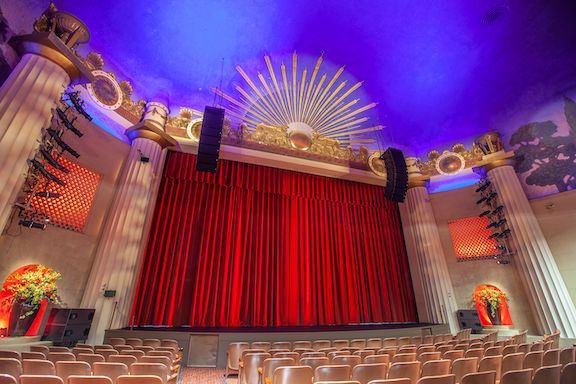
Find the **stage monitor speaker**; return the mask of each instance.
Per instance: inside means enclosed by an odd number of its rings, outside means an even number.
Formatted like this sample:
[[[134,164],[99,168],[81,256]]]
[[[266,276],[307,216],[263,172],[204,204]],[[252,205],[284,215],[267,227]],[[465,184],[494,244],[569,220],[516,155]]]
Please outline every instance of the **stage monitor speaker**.
[[[478,312],[474,309],[470,310],[469,308],[465,310],[458,310],[457,313],[458,319],[461,329],[465,329],[470,328],[472,329],[472,333],[481,333],[483,328],[481,324],[480,318]]]
[[[59,308],[53,308],[50,313],[43,335],[42,340],[53,341],[55,345],[71,346],[76,344],[79,341],[87,340],[93,319],[95,311],[94,309],[81,309]]]
[[[381,154],[380,159],[384,161],[386,172],[387,185],[385,191],[385,196],[396,202],[404,202],[408,187],[408,174],[407,167],[403,153],[399,150],[391,147]]]
[[[196,170],[199,171],[216,173],[218,166],[218,162],[222,132],[224,120],[224,109],[206,106],[204,112],[199,142],[197,159],[196,160]]]

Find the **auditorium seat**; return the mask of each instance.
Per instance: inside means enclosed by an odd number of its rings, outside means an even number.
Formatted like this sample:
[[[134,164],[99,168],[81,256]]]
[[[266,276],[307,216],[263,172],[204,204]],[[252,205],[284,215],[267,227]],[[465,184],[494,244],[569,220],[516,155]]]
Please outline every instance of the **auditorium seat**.
[[[549,349],[544,351],[543,360],[542,366],[549,366],[556,365],[560,364],[560,349]]]
[[[36,359],[22,359],[23,374],[30,375],[56,375],[55,364],[48,360]]]
[[[287,349],[289,352],[292,348],[292,343],[288,341],[279,341],[277,342],[273,342],[271,345],[271,349]]]
[[[503,357],[502,361],[502,365],[501,374],[503,375],[507,372],[515,370],[522,370],[523,366],[524,354],[522,353],[513,353],[507,355]]]
[[[83,348],[87,348],[89,349],[94,350],[94,346],[89,344],[82,343],[78,343],[74,346],[76,347]]]
[[[456,380],[456,384],[461,383],[462,378],[467,374],[473,373],[477,372],[478,364],[478,359],[474,357],[472,358],[458,358],[453,361],[452,366],[452,371],[451,373],[455,374]]]
[[[484,349],[482,348],[472,348],[474,349],[470,349],[466,350],[464,356],[467,358],[475,357],[476,358],[480,361],[484,356]]]
[[[389,355],[370,355],[365,357],[363,361],[363,363],[368,364],[381,363],[388,364],[390,363],[390,359]]]
[[[444,375],[432,376],[423,377],[418,380],[417,384],[455,384],[455,376],[452,374],[448,374]]]
[[[536,351],[544,351],[544,344],[541,342],[536,342],[532,344],[531,343],[530,350],[531,352]]]
[[[64,384],[63,379],[58,376],[46,375],[22,375],[20,378],[20,384]]]
[[[433,360],[440,360],[441,358],[441,353],[439,352],[425,352],[417,356],[417,360],[421,362],[423,364],[428,361]]]
[[[400,362],[392,364],[389,369],[388,378],[409,378],[412,384],[416,384],[418,379],[420,375],[421,363],[417,361],[413,361],[409,362]]]
[[[169,358],[162,356],[143,356],[140,361],[142,363],[156,363],[163,364],[167,367],[168,371],[168,382],[172,381],[178,378],[179,366],[172,366],[172,362]]]
[[[47,359],[55,364],[60,361],[75,361],[76,359],[74,355],[70,352],[51,352],[47,354]]]
[[[21,355],[20,353],[16,351],[6,350],[0,350],[0,358],[12,358],[17,360],[21,360]]]
[[[279,367],[274,370],[272,384],[305,384],[312,383],[313,375],[313,371],[311,367],[307,366],[282,366],[284,367]]]
[[[367,342],[366,339],[354,339],[350,341],[350,347],[354,347],[362,349],[364,349],[367,345],[366,346]]]
[[[421,377],[432,376],[440,376],[450,374],[451,362],[452,361],[445,359],[441,360],[431,360],[427,361],[422,364],[422,368]]]
[[[398,348],[397,354],[404,353],[412,353],[416,354],[417,352],[417,347],[412,345],[406,345]]]
[[[464,358],[464,351],[460,350],[450,350],[446,352],[445,352],[442,357],[444,359],[448,359],[454,362],[455,360]],[[458,383],[458,379],[457,377],[457,381]]]
[[[177,350],[181,349],[179,344],[177,340],[171,339],[163,339],[162,338],[160,347],[171,347],[176,349]]]
[[[13,358],[0,358],[0,373],[7,374],[13,377],[18,380],[23,371],[21,362],[17,359]]]
[[[571,384],[576,383],[576,362],[566,364],[563,368],[561,372],[561,384]]]
[[[164,384],[161,378],[157,376],[153,375],[122,375],[117,378],[116,384]]]
[[[113,384],[112,380],[109,378],[105,376],[83,376],[73,375],[68,377],[68,379],[67,384]]]
[[[123,338],[118,337],[108,338],[108,344],[112,345],[113,347],[117,345],[124,345],[126,344],[126,340]]]
[[[313,349],[312,346],[312,342],[310,341],[294,341],[293,344],[293,349],[296,350],[294,349],[300,348]]]
[[[503,351],[503,347],[499,346],[492,346],[494,347],[489,347],[485,349],[484,353],[484,357],[502,355]]]
[[[66,383],[68,376],[75,375],[91,375],[91,366],[87,362],[81,361],[58,361],[55,363],[56,369],[56,375],[62,378],[65,383]]]
[[[22,360],[29,359],[44,360],[46,359],[46,355],[44,353],[40,352],[28,352],[24,351],[22,352],[21,353],[21,358]]]
[[[145,356],[145,352],[140,350],[125,350],[121,353],[124,355],[130,355],[135,357],[139,360],[143,357]]]
[[[424,353],[428,353],[437,352],[436,349],[436,347],[432,345],[422,345],[417,348],[416,352],[418,356]]]
[[[369,338],[366,343],[366,347],[370,348],[374,348],[378,349],[382,348],[383,342],[381,338]]]
[[[397,340],[397,346],[400,347],[407,345],[408,345],[412,342],[410,342],[410,337],[398,337]]]
[[[142,339],[138,338],[126,338],[126,345],[130,345],[134,347],[143,345],[143,343]]]
[[[271,348],[271,343],[269,342],[252,342],[250,345],[250,349],[260,349],[266,351],[270,350]]]
[[[525,369],[523,370],[513,370],[503,373],[502,377],[499,384],[531,384],[532,378],[532,369]]]
[[[262,381],[260,382],[263,384],[268,380],[272,380],[273,374],[276,368],[286,366],[293,366],[297,363],[291,358],[275,358],[273,357],[265,359],[262,365],[261,372]]]
[[[0,374],[0,384],[18,384],[17,380],[12,376],[8,374],[2,374],[4,373]]]
[[[567,348],[563,348],[560,353],[560,364],[564,366],[565,366],[570,363],[575,362],[576,357],[575,354],[576,348],[574,347],[571,347]]]
[[[317,384],[361,384],[357,381],[351,380],[345,380],[343,381],[321,381],[315,383]]]
[[[120,363],[124,364],[128,367],[134,363],[138,362],[138,360],[135,356],[129,355],[113,355],[109,356],[108,362],[113,363]]]
[[[157,376],[162,379],[162,383],[166,384],[168,382],[169,372],[168,368],[164,364],[158,363],[139,363],[141,362],[130,365],[129,371],[131,375],[152,375]],[[116,382],[119,383],[119,377]]]
[[[32,345],[34,346],[30,346],[30,351],[35,352],[40,352],[44,354],[46,356],[50,351],[48,347],[44,345],[40,345],[36,346]]]
[[[408,378],[399,378],[397,379],[392,379],[378,380],[374,380],[368,383],[369,384],[411,384],[411,380]]]
[[[299,359],[303,353],[312,352],[316,352],[311,348],[293,348],[293,352],[294,352],[298,353]]]
[[[398,348],[397,347],[393,347],[389,346],[388,347],[384,347],[376,352],[378,353],[376,354],[386,354],[390,356],[390,358],[394,358],[393,357],[397,352]]]
[[[515,344],[510,344],[512,345],[508,345],[504,346],[503,351],[502,349],[502,354],[504,357],[510,354],[517,353],[517,347],[519,347]]]
[[[153,348],[156,348],[161,346],[161,341],[160,339],[150,338],[146,338],[148,339],[143,339],[142,344],[143,342],[143,346],[149,346]]]
[[[117,345],[112,349],[115,349],[119,354],[123,354],[124,351],[130,350],[134,350],[133,346],[129,345]]]
[[[495,371],[496,373],[496,380],[500,380],[501,375],[502,361],[502,354],[497,356],[491,356],[485,357],[480,360],[478,368],[478,372]]]
[[[316,340],[312,342],[312,348],[317,351],[324,348],[329,348],[332,346],[330,340]]]
[[[50,346],[48,347],[50,352],[71,352],[71,350],[69,348],[61,346]]]
[[[129,375],[129,366],[120,362],[96,362],[93,366],[93,374],[99,376],[105,376],[110,378],[114,384],[116,382],[118,377],[122,375]]]
[[[392,359],[392,363],[405,362],[411,362],[416,361],[416,353],[397,353]]]
[[[348,365],[352,369],[357,365],[361,363],[362,361],[361,357],[357,355],[338,355],[333,358],[331,363],[335,365]]]
[[[523,367],[524,369],[528,368],[532,368],[535,371],[542,366],[544,352],[542,351],[532,351],[534,352],[529,352],[525,354],[523,362]]]
[[[300,355],[296,352],[277,352],[271,357],[280,358],[291,358],[295,361],[297,361],[300,359]]]
[[[384,348],[389,347],[396,347],[398,346],[396,338],[384,338],[382,343],[382,347]]]
[[[77,358],[79,353],[86,354],[93,354],[94,352],[94,350],[90,348],[86,348],[74,347],[71,351],[76,357]]]
[[[560,383],[561,372],[562,366],[558,364],[559,365],[545,366],[537,369],[535,373],[532,380],[532,384],[556,384]]]
[[[92,354],[85,353],[81,353],[77,355],[77,361],[83,361],[89,363],[91,367],[92,367],[95,362],[105,362],[105,359],[103,355],[99,354],[95,354],[91,353]]]
[[[266,352],[259,352],[257,353],[249,353],[244,355],[243,360],[242,374],[239,378],[239,382],[243,384],[259,384],[259,368],[262,367],[263,363],[266,359],[271,358],[270,354]]]
[[[99,349],[95,351],[95,354],[98,354],[103,356],[105,360],[105,361],[109,361],[110,357],[111,356],[121,354],[115,349]]]
[[[313,369],[312,370],[314,374],[316,368],[323,365],[329,365],[329,359],[326,357],[309,357],[305,358],[301,358],[299,361],[299,365],[305,366],[309,366]]]
[[[142,346],[133,346],[134,350],[139,350],[144,352],[147,353],[154,350],[154,348],[150,346],[140,345]]]
[[[328,357],[327,356],[325,353],[321,352],[305,352],[300,355],[301,360],[303,358],[324,357]]]
[[[353,367],[351,376],[352,380],[358,381],[362,384],[368,384],[369,381],[381,379],[385,379],[387,376],[388,367],[387,364],[377,364],[359,364]]]
[[[349,380],[351,374],[351,370],[350,366],[346,365],[327,365],[325,366],[320,366],[316,368],[314,374],[314,378],[316,382],[327,381],[340,381]]]
[[[461,384],[496,384],[496,372],[492,371],[488,371],[486,372],[478,372],[466,374],[462,379]]]
[[[355,351],[353,354],[361,357],[362,362],[366,356],[374,355],[376,353],[371,349],[361,349],[363,350]]]

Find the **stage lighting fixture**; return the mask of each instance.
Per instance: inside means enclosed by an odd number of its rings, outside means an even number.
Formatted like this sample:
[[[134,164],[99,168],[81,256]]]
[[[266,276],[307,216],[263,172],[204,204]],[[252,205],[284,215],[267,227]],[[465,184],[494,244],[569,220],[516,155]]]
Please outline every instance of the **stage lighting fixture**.
[[[53,158],[49,150],[48,151],[45,147],[41,146],[40,148],[40,152],[42,155],[48,162],[51,166],[65,173],[69,173],[70,171],[65,167],[59,163],[58,163],[56,159]]]
[[[482,217],[489,215],[491,212],[490,210],[486,210],[484,211],[477,216]]]
[[[483,197],[477,201],[476,204],[479,205],[487,201],[487,197]]]
[[[73,105],[74,109],[85,117],[87,120],[92,121],[92,117],[87,113],[83,106],[84,102],[78,97],[78,92],[71,92],[67,94],[69,98]]]
[[[511,230],[510,229],[506,229],[503,231],[499,234],[498,233],[498,238],[506,237],[510,234]]]
[[[481,192],[488,188],[491,184],[491,182],[490,181],[486,181],[486,182],[478,187],[475,191],[476,192]]]
[[[144,163],[148,163],[150,160],[151,159],[147,156],[145,156],[141,154],[140,157],[140,161]]]
[[[61,197],[61,194],[53,192],[43,191],[41,192],[36,192],[35,195],[36,197],[49,198],[57,198]]]
[[[492,222],[484,228],[489,229],[497,226],[497,222]]]
[[[491,234],[488,238],[489,240],[497,237],[501,234],[498,233],[495,233]]]
[[[506,224],[507,220],[504,218],[502,219],[497,222],[496,223],[495,227],[500,227],[505,224]]]
[[[76,158],[78,158],[80,155],[73,149],[61,139],[60,135],[53,129],[49,127],[46,131],[62,150],[69,152],[70,154]]]
[[[37,222],[36,221],[23,219],[24,220],[20,220],[18,224],[25,227],[39,229],[44,230],[46,229],[46,225],[45,223]]]
[[[497,206],[493,211],[492,209],[491,215],[495,215],[501,213],[503,210],[504,206],[500,205],[501,206]]]
[[[68,130],[69,130],[79,137],[83,137],[83,133],[76,128],[73,124],[73,120],[69,120],[64,111],[63,112],[60,108],[56,108],[56,111],[58,116],[60,120]]]
[[[47,179],[53,181],[59,185],[64,186],[66,186],[66,183],[62,180],[60,179],[56,176],[47,171],[44,167],[38,160],[34,159],[32,159],[31,161],[30,159],[30,164],[37,170]]]

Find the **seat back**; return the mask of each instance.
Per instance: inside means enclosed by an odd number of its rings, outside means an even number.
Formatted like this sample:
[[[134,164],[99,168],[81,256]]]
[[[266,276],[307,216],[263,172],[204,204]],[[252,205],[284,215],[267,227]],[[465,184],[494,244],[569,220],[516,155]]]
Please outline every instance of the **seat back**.
[[[153,375],[122,375],[117,378],[116,384],[164,384],[161,378],[157,376]]]
[[[50,352],[70,352],[72,351],[68,348],[63,346],[49,346],[48,348]]]
[[[300,355],[301,360],[303,358],[322,357],[327,357],[325,353],[321,352],[305,352]]]
[[[413,361],[409,362],[400,362],[392,364],[389,369],[388,378],[394,379],[395,378],[409,378],[412,384],[416,384],[420,374],[420,370],[421,364],[419,361]]]
[[[313,372],[311,367],[307,366],[285,366],[276,368],[273,374],[272,384],[308,384],[312,383],[313,376]]]
[[[103,376],[77,376],[73,375],[68,377],[68,379],[67,384],[113,384],[113,382],[109,377]]]
[[[392,363],[405,362],[411,362],[416,361],[416,353],[398,353],[394,355],[392,359]]]
[[[21,354],[20,353],[16,351],[6,350],[0,350],[0,358],[12,358],[18,360],[22,359],[21,358]]]
[[[136,350],[126,350],[121,353],[124,355],[128,355],[133,356],[138,360],[139,360],[146,355],[144,351]]]
[[[21,362],[17,359],[13,358],[0,358],[0,373],[9,375],[13,377],[18,380],[23,371]]]
[[[243,361],[243,378],[245,384],[259,384],[259,375],[258,368],[262,366],[264,361],[272,356],[268,353],[262,352],[260,353],[249,353],[244,356]]]
[[[312,349],[312,342],[310,341],[294,341],[293,344],[293,349],[301,348]]]
[[[314,379],[316,382],[323,381],[342,381],[349,380],[351,374],[351,370],[350,366],[346,365],[327,365],[317,367],[314,373]]]
[[[55,364],[59,361],[74,361],[76,360],[75,355],[69,352],[49,352],[47,355],[47,359]]]
[[[121,345],[125,345],[126,344],[126,340],[123,338],[117,337],[113,337],[115,338],[109,338],[107,343],[113,346]]]
[[[21,353],[21,359],[22,361],[26,359],[45,360],[46,360],[46,356],[44,353],[40,352],[28,352],[24,351],[22,352]]]
[[[417,383],[420,384],[455,384],[455,375],[451,374],[445,374],[447,375],[429,376],[420,378]]]
[[[380,349],[383,345],[383,340],[380,338],[369,338],[368,340],[367,338],[366,346],[368,347]]]
[[[464,358],[464,351],[462,350],[450,350],[446,352],[445,352],[442,357],[444,359],[448,359],[452,361],[453,362],[458,359]],[[456,379],[458,383],[458,376]]]
[[[250,345],[250,349],[261,349],[265,351],[267,351],[271,349],[271,343],[269,342],[252,342]]]
[[[76,357],[77,359],[78,354],[82,353],[83,354],[93,354],[94,352],[94,350],[90,348],[73,347],[71,351]]]
[[[385,379],[387,376],[387,372],[388,364],[375,363],[377,364],[359,364],[353,367],[351,376],[352,380],[358,381],[362,384],[367,384],[373,380]]]
[[[382,346],[383,348],[388,347],[396,347],[398,346],[398,342],[396,338],[384,338],[382,342]]]
[[[292,343],[289,341],[280,341],[278,342],[273,342],[271,345],[271,349],[285,349],[289,351],[292,349]]]
[[[367,343],[366,339],[354,339],[350,341],[350,347],[354,347],[358,348],[363,349],[365,348]]]
[[[561,372],[561,384],[571,384],[576,383],[576,362],[573,362],[566,364],[563,368]]]
[[[330,348],[331,346],[331,341],[329,340],[316,340],[312,342],[312,348],[317,351],[324,348]]]
[[[362,360],[360,356],[356,355],[336,355],[332,360],[332,364],[337,365],[348,365],[353,369],[356,365],[360,364]]]
[[[496,384],[496,371],[487,371],[485,372],[479,372],[466,374],[462,379],[461,384]]]
[[[129,355],[111,355],[109,358],[108,362],[113,363],[121,363],[125,365],[129,368],[134,363],[138,362],[138,360],[135,356]]]
[[[523,367],[524,369],[528,368],[532,368],[535,371],[542,366],[544,352],[542,351],[535,351],[531,352],[527,352],[525,356],[523,362]]]
[[[432,345],[424,345],[417,348],[417,355],[419,356],[424,353],[427,353],[436,352],[436,347]]]
[[[37,346],[30,346],[30,351],[33,352],[40,352],[47,356],[47,355],[50,351],[48,347],[44,345],[41,345]]]
[[[547,349],[549,350],[545,350],[543,357],[543,366],[551,366],[560,364],[560,349]]]
[[[7,374],[0,374],[0,384],[18,384],[17,380],[12,376]]]
[[[177,349],[175,350],[179,350],[181,349],[179,344],[177,340],[171,339],[162,339],[161,342],[161,347],[171,347]]]
[[[125,351],[130,350],[134,350],[133,346],[129,345],[117,345],[112,348],[119,352],[119,354],[123,354]]]
[[[45,375],[20,375],[20,384],[64,384],[63,379],[57,376]]]
[[[545,366],[537,369],[533,377],[532,384],[556,384],[560,383],[561,373],[562,366],[558,364],[559,365]]]
[[[366,356],[374,355],[375,354],[374,350],[370,349],[363,349],[352,353],[355,355],[360,356],[362,361],[363,361]]]
[[[306,366],[310,366],[312,369],[314,375],[314,373],[316,368],[323,365],[329,365],[329,359],[326,357],[309,357],[305,358],[301,358],[299,361],[299,365]]]
[[[390,363],[390,359],[389,355],[369,355],[364,358],[363,363],[367,364],[382,363],[388,364]]]
[[[23,374],[30,375],[56,375],[55,364],[48,360],[36,359],[22,359]]]
[[[264,383],[267,379],[271,380],[274,372],[276,368],[286,366],[295,366],[295,361],[291,358],[277,358],[271,357],[273,358],[268,358],[264,360],[262,367],[262,383]]]
[[[114,384],[116,382],[118,377],[122,375],[129,375],[129,366],[123,363],[119,362],[95,362],[93,366],[93,374],[99,376],[105,376],[110,378]]]
[[[500,384],[531,384],[532,376],[532,369],[522,369],[518,370],[511,370],[507,372],[503,372]]]
[[[91,368],[95,362],[105,362],[105,357],[99,354],[86,354],[82,353],[77,355],[77,361],[84,361],[90,364]]]
[[[492,371],[496,371],[496,379],[499,380],[501,375],[502,359],[502,355],[498,355],[496,356],[491,356],[485,357],[480,361],[479,365],[478,372]]]
[[[135,346],[142,346],[143,344],[143,343],[142,339],[138,338],[126,338],[126,345],[130,345],[134,347]]]
[[[506,356],[513,353],[517,353],[517,345],[515,344],[510,344],[512,345],[507,345],[503,347],[502,354],[504,356]]]
[[[149,346],[155,348],[160,347],[161,345],[161,341],[160,339],[152,338],[143,339],[142,343],[143,345],[144,346]]]
[[[138,362],[140,363],[135,363],[130,366],[129,371],[131,375],[152,375],[160,377],[164,384],[168,381],[169,369],[164,364],[158,363],[142,363]],[[117,381],[118,384],[118,378]]]
[[[475,357],[471,358],[460,358],[453,361],[452,366],[452,373],[455,374],[456,380],[457,383],[461,383],[463,377],[468,374],[477,372],[478,362],[478,358]]]
[[[440,360],[441,358],[441,353],[439,352],[424,352],[417,356],[417,360],[419,361],[423,364],[428,361],[433,360]]]
[[[485,350],[484,357],[502,355],[503,349],[503,347],[499,346],[493,346],[495,347],[490,347]]]
[[[66,383],[68,376],[74,375],[89,376],[91,375],[91,366],[87,362],[81,361],[57,361],[55,364],[56,368],[56,372],[57,376],[61,377]]]
[[[472,349],[468,349],[465,353],[465,357],[470,358],[470,357],[474,357],[478,358],[479,362],[484,356],[484,349],[482,348],[476,348]]]
[[[503,375],[507,372],[514,370],[522,370],[523,368],[524,353],[513,353],[503,357],[502,363],[501,374]]]
[[[575,352],[576,348],[575,347],[571,347],[569,348],[565,348],[561,350],[560,355],[560,364],[564,366],[572,362],[575,362]]]
[[[98,354],[103,356],[105,361],[109,361],[111,355],[112,356],[117,355],[121,353],[115,349],[97,349],[94,354]]]
[[[434,376],[441,376],[445,375],[450,374],[451,361],[447,359],[441,360],[430,360],[423,363],[422,368],[421,377]]]

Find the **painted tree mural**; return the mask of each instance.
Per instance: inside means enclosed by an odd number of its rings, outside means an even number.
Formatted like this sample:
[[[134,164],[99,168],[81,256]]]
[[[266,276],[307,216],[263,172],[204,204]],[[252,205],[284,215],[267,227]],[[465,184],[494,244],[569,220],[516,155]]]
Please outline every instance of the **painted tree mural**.
[[[558,136],[558,127],[553,121],[534,122],[521,126],[512,136],[510,140],[510,146],[519,146],[515,149],[516,157],[515,171],[520,174],[528,172],[526,183],[530,185],[541,186],[555,186],[561,192],[576,188],[576,102],[564,96],[564,114],[570,129],[568,136]]]

